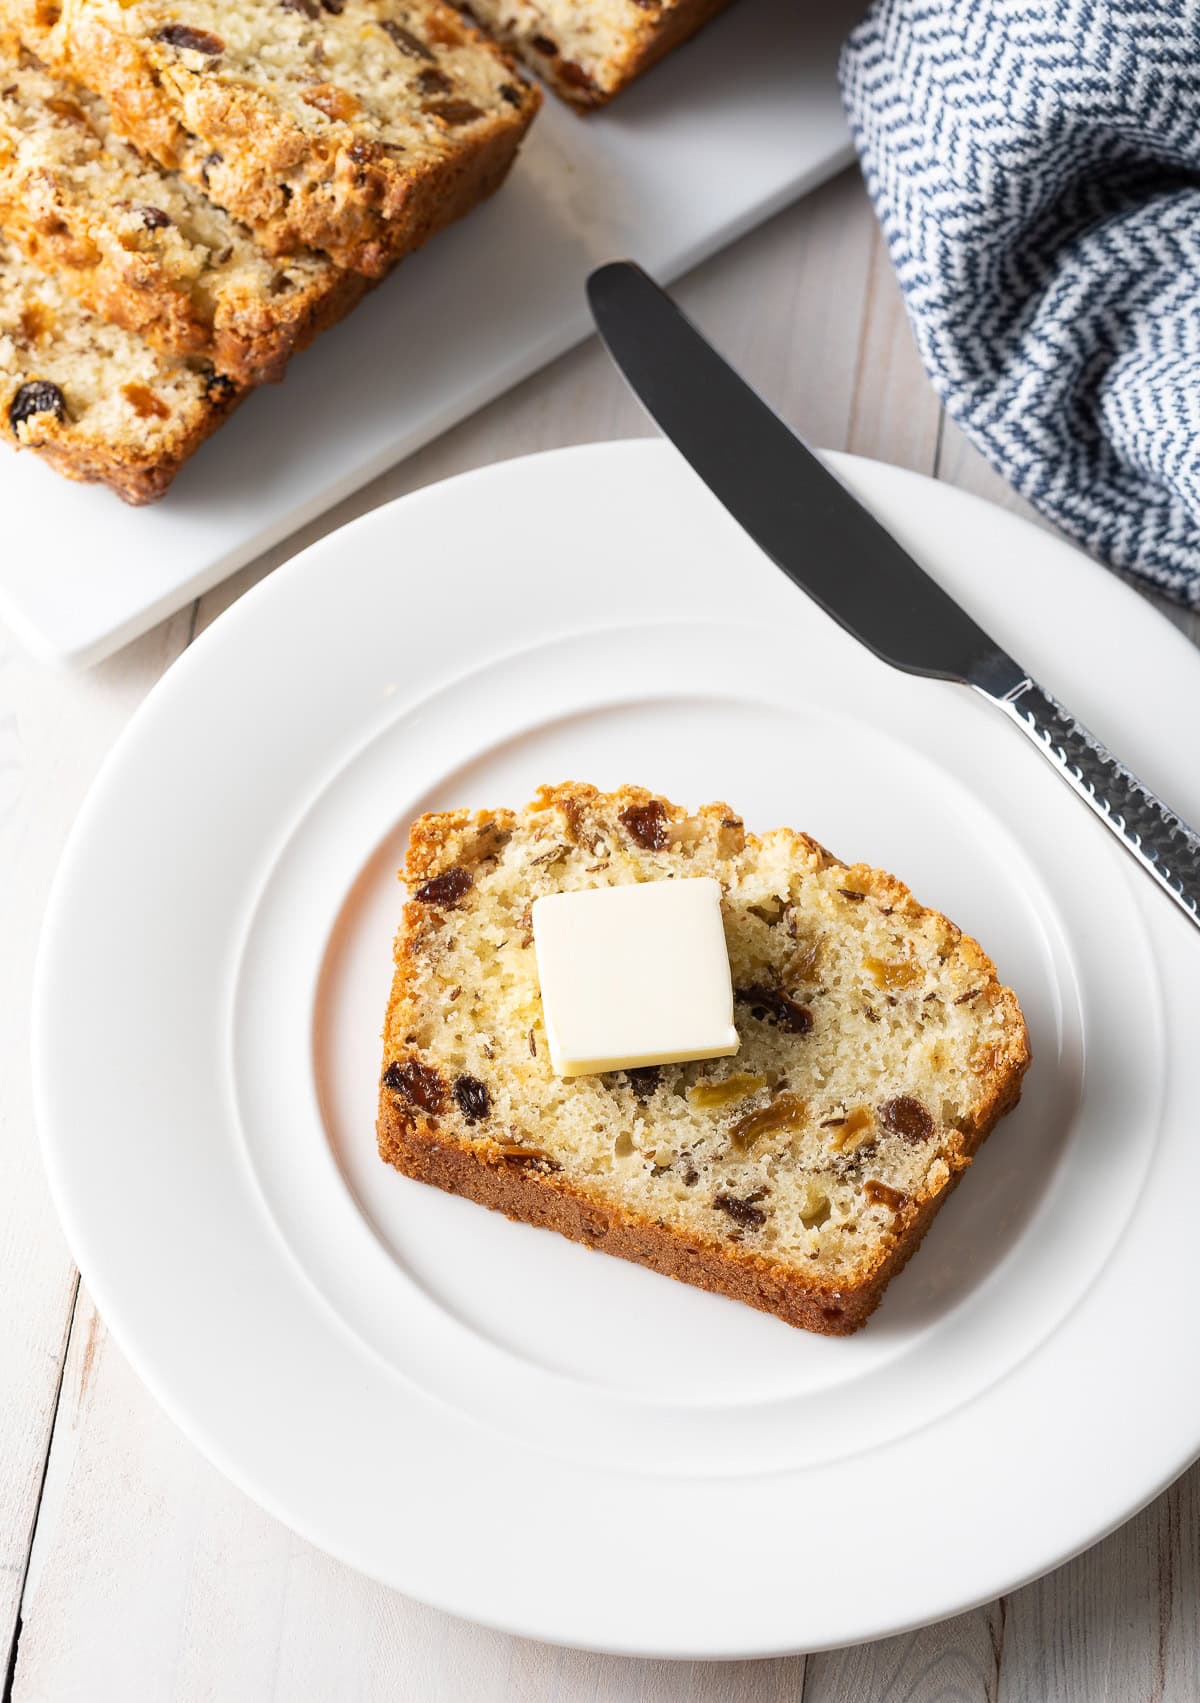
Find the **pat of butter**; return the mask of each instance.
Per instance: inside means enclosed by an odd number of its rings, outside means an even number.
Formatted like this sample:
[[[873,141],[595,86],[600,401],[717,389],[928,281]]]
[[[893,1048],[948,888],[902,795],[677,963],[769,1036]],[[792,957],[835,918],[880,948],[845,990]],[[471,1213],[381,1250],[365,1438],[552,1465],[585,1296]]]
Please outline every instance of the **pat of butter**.
[[[732,1055],[738,1050],[729,963],[720,908],[721,888],[713,878],[688,878],[566,892],[537,898],[531,912],[546,1034],[554,1073],[566,1077],[617,1069]]]

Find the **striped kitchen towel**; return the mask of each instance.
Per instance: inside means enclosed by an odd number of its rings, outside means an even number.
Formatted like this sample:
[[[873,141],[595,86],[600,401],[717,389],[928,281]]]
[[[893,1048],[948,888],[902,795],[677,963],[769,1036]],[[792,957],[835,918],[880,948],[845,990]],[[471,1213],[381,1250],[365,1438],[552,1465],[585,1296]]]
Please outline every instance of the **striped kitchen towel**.
[[[1181,603],[1200,607],[1200,0],[877,0],[843,49],[842,88],[868,186],[896,267],[923,360],[948,410],[989,460],[1041,511],[1096,555]]]

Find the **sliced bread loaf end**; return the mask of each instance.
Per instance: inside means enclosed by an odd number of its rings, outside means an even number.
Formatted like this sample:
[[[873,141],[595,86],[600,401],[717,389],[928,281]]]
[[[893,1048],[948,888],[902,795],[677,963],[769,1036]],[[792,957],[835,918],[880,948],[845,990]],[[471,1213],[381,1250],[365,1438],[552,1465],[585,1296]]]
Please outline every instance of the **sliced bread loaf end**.
[[[606,795],[584,785],[545,788],[525,811],[425,816],[413,828],[405,877],[409,887],[386,1026],[378,1128],[381,1156],[409,1175],[822,1333],[843,1334],[860,1327],[911,1254],[981,1141],[1017,1099],[1030,1050],[1019,1004],[981,948],[887,873],[838,861],[809,837],[783,828],[756,838],[724,803],[690,812],[636,787]],[[531,903],[546,892],[701,875],[720,881],[741,1046],[735,1057],[560,1081],[550,1070],[532,939]]]

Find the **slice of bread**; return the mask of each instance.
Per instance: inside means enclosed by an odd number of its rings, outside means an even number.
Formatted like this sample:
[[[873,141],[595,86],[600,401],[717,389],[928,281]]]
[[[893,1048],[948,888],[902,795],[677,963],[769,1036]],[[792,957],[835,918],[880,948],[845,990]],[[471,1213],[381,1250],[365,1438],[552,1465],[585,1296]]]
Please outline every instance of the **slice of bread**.
[[[254,229],[269,253],[282,255],[313,247],[328,252],[339,265],[375,277],[499,187],[541,99],[500,50],[442,0],[185,0],[0,0],[0,16],[49,69],[102,95],[118,132]]]
[[[827,1335],[859,1328],[911,1254],[981,1141],[1018,1098],[1030,1051],[1021,1009],[981,948],[938,913],[921,907],[897,879],[862,864],[844,865],[806,835],[781,828],[756,838],[724,803],[691,813],[636,787],[605,795],[585,785],[544,788],[525,811],[426,815],[412,829],[405,878],[409,886],[386,1025],[378,1125],[380,1155],[406,1174]],[[547,892],[701,875],[720,881],[741,1048],[735,1057],[560,1081],[550,1071],[532,938],[531,903]]]
[[[0,235],[0,435],[17,448],[30,448],[70,479],[104,483],[130,504],[144,504],[161,495],[186,459],[242,399],[245,390],[203,361],[164,358],[136,335],[106,322],[82,308],[57,277],[45,275]]]
[[[601,106],[722,10],[730,0],[581,0],[470,0],[466,9],[530,66],[565,100],[582,111]]]
[[[54,273],[85,308],[144,337],[169,356],[200,355],[243,385],[280,379],[290,355],[348,310],[369,287],[362,275],[338,269],[326,256],[310,252],[279,262],[264,253],[250,232],[177,174],[169,173],[114,136],[107,107],[100,98],[48,75],[16,47],[0,52],[0,228],[39,268]]]

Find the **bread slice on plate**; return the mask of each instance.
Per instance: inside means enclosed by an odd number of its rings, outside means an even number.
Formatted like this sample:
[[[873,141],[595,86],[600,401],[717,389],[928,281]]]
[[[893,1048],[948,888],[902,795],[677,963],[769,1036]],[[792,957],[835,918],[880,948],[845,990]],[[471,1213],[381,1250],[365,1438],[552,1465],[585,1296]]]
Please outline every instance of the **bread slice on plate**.
[[[784,828],[755,837],[723,802],[691,812],[634,786],[607,795],[583,784],[543,788],[525,810],[423,816],[412,829],[405,875],[409,894],[397,943],[379,1100],[379,1153],[408,1175],[824,1334],[847,1334],[864,1323],[997,1120],[1017,1102],[1030,1051],[1019,1003],[978,944],[916,900],[899,880],[863,864],[845,865],[806,835]],[[532,937],[531,908],[536,897],[576,888],[707,875],[720,881],[741,1048],[735,1057],[560,1080],[550,1071]]]
[[[546,81],[558,95],[582,111],[602,105],[723,9],[730,0],[581,0],[470,0],[469,10]]]
[[[375,277],[499,187],[541,100],[499,48],[441,0],[136,0],[0,0],[0,18],[49,69],[102,95],[117,131],[167,168],[177,170],[255,232],[273,255],[321,248],[341,266]]]
[[[368,281],[312,251],[279,261],[266,255],[247,228],[213,205],[200,190],[144,157],[114,135],[107,106],[100,98],[50,76],[14,45],[0,49],[0,227],[34,264],[55,275],[86,309],[141,335],[168,356],[200,355],[243,385],[280,379],[290,356],[348,310],[368,288]]]
[[[130,504],[144,504],[161,495],[185,461],[243,398],[244,389],[200,360],[177,360],[160,355],[138,335],[107,323],[81,307],[59,278],[42,273],[0,235],[0,435],[14,447],[32,449],[64,475],[75,480],[104,483]]]

